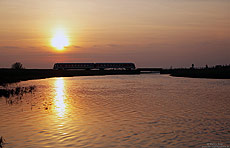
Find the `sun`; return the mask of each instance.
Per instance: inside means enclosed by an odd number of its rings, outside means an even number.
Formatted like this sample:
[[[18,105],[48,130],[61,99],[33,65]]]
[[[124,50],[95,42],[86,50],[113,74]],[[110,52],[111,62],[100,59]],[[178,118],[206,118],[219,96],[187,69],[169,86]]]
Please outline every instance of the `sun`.
[[[69,43],[68,38],[65,34],[64,30],[58,29],[60,30],[56,30],[55,33],[54,37],[51,39],[51,45],[54,47],[58,50],[62,50],[67,46],[69,46]]]

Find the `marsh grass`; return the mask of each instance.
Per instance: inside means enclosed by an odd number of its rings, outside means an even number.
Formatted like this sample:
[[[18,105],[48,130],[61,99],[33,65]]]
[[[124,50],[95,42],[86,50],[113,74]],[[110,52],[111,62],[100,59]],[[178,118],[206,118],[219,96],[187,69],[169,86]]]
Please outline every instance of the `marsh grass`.
[[[13,104],[18,104],[18,101],[19,103],[22,99],[24,94],[30,93],[34,93],[33,92],[36,88],[36,86],[30,86],[28,87],[22,87],[10,88],[4,87],[0,89],[0,97],[4,97],[6,100],[6,104],[12,105]]]
[[[0,138],[0,148],[3,148],[4,144],[6,144],[6,141],[3,137],[2,135]]]
[[[35,90],[36,86],[30,86],[28,87],[18,87],[10,89],[6,87],[5,88],[1,88],[0,91],[0,97],[3,97],[8,98],[14,96],[23,96],[23,94],[30,93],[31,93]]]

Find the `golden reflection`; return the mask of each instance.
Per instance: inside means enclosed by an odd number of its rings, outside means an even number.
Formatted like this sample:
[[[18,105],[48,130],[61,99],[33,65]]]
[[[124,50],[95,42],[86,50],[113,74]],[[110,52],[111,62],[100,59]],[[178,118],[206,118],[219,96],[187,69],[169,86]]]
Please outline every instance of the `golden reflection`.
[[[55,110],[57,114],[59,117],[63,117],[65,115],[67,108],[66,101],[65,86],[64,79],[62,78],[57,78],[55,82],[55,94],[56,92],[54,100]]]

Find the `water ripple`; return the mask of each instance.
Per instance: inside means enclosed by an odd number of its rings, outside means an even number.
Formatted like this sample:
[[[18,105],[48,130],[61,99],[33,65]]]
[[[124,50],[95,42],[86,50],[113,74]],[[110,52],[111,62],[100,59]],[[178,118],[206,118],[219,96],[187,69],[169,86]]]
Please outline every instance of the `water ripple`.
[[[0,127],[1,135],[8,141],[6,147],[99,147],[128,147],[147,147],[199,147],[206,146],[209,142],[216,143],[220,142],[224,145],[229,145],[230,123],[230,110],[229,106],[230,100],[230,80],[224,80],[195,79],[185,78],[172,78],[167,76],[157,75],[140,75],[136,76],[114,76],[92,77],[53,78],[49,79],[28,81],[19,83],[20,86],[24,86],[37,85],[36,93],[24,95],[20,103],[11,105],[6,104],[4,98],[0,98],[0,106],[1,118]]]

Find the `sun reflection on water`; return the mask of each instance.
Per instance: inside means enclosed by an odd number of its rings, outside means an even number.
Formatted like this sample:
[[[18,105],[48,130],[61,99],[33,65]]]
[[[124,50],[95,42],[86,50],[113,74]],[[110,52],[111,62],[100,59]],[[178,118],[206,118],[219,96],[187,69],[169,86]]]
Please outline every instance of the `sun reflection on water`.
[[[65,87],[65,83],[63,78],[57,78],[55,82],[55,94],[56,92],[54,100],[55,107],[55,110],[57,114],[59,117],[63,117],[65,115],[67,108],[66,100]]]

